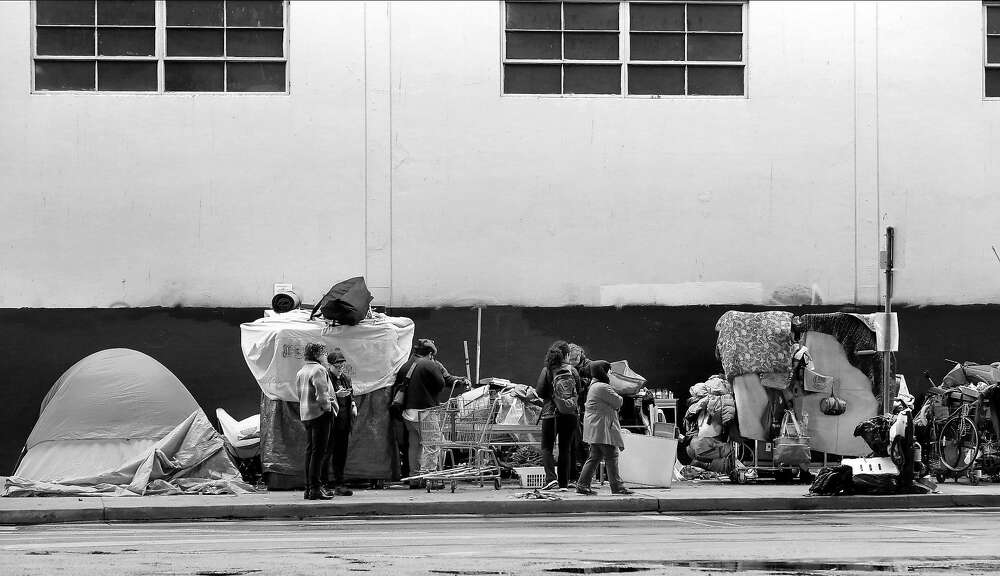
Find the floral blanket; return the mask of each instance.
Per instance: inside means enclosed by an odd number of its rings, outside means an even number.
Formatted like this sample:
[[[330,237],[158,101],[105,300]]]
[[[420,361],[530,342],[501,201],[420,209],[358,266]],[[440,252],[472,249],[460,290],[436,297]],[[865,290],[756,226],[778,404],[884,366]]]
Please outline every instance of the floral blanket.
[[[731,310],[722,315],[715,326],[718,333],[717,351],[727,379],[731,381],[737,376],[748,373],[789,372],[792,366],[792,346],[794,342],[791,327],[792,312],[772,311],[754,313],[740,312]]]

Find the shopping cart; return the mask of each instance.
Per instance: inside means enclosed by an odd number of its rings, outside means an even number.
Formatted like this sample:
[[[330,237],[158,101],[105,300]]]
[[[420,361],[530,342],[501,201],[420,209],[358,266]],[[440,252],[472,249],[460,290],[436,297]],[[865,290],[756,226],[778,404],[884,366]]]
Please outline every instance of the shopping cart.
[[[492,427],[498,408],[497,400],[486,394],[471,401],[463,401],[460,397],[450,399],[441,405],[419,411],[419,424],[421,436],[421,444],[425,447],[438,452],[436,470],[403,478],[402,481],[424,480],[429,493],[434,483],[450,483],[451,492],[455,491],[459,480],[477,481],[481,487],[487,481],[493,480],[494,489],[500,490],[500,465],[490,442]]]

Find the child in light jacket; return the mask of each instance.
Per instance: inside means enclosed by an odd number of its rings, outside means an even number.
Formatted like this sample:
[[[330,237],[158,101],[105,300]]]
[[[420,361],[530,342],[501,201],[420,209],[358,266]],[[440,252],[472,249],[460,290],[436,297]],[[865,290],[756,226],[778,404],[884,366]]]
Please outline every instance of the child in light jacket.
[[[624,487],[619,471],[618,464],[619,451],[625,448],[617,411],[622,406],[623,398],[611,385],[609,381],[610,364],[605,361],[594,361],[591,365],[592,382],[588,391],[583,426],[583,440],[590,445],[590,454],[581,472],[577,486],[577,493],[588,495],[597,494],[591,487],[591,481],[600,462],[604,461],[613,494],[629,495],[634,492]]]

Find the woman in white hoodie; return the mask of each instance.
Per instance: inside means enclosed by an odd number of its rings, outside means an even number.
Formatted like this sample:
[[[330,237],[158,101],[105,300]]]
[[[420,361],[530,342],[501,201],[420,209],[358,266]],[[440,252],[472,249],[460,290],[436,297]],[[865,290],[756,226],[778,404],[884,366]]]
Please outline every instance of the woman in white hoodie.
[[[624,487],[618,468],[619,451],[625,448],[617,411],[622,406],[623,398],[609,383],[610,364],[605,361],[593,361],[591,365],[591,374],[593,378],[587,396],[583,426],[583,440],[590,445],[590,455],[583,467],[577,485],[577,493],[591,495],[597,494],[590,486],[593,477],[600,462],[604,461],[613,494],[630,495],[632,491]]]

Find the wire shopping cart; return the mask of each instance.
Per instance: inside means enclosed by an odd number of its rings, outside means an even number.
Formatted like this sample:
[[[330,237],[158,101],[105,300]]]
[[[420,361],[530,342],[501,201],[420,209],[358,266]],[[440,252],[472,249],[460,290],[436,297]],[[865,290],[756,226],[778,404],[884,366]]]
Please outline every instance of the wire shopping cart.
[[[426,480],[428,493],[435,482],[448,482],[453,493],[459,480],[478,481],[480,486],[492,479],[495,489],[500,490],[500,464],[490,443],[491,433],[498,406],[497,402],[489,393],[470,401],[463,401],[460,397],[450,399],[441,405],[418,411],[421,445],[437,453],[437,470],[407,477],[402,481]]]

